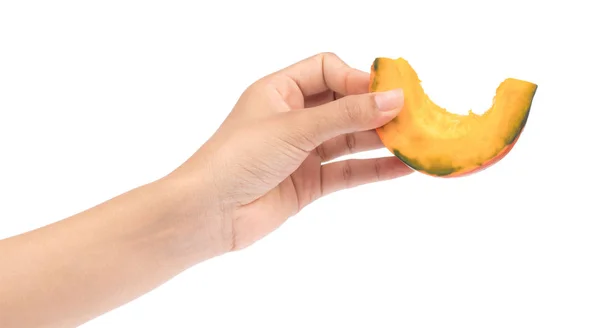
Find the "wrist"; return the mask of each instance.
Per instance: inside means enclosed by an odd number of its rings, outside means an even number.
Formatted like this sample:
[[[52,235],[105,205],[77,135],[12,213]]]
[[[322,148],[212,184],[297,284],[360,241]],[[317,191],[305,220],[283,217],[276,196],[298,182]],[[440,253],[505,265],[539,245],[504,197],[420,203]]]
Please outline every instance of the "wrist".
[[[165,214],[161,228],[162,232],[169,240],[166,250],[168,256],[179,258],[187,266],[230,252],[232,243],[232,235],[231,224],[225,220],[223,212],[215,195],[207,186],[205,182],[190,177],[185,174],[175,175],[171,174],[146,186],[156,195],[157,203],[160,203]]]

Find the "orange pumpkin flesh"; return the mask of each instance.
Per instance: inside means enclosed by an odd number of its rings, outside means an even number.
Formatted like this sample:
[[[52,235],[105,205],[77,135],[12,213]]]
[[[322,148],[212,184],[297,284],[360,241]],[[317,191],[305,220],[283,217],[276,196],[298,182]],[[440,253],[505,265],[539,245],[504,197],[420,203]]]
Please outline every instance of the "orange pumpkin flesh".
[[[385,147],[414,170],[433,176],[442,177],[457,177],[478,172],[496,163],[508,154],[517,141],[527,121],[533,99],[538,85],[526,81],[510,78],[503,81],[497,88],[492,107],[479,116],[471,111],[465,115],[450,112],[431,101],[424,91],[416,73],[405,59],[376,58],[371,67],[370,84],[370,92],[378,92],[401,88],[404,93],[404,106],[396,118],[376,130]]]

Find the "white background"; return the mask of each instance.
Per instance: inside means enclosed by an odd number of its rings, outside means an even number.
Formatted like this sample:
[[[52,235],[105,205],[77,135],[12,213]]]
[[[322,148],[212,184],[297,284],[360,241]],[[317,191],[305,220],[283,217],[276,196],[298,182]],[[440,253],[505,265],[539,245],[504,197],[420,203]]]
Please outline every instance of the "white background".
[[[84,327],[462,327],[599,327],[600,321],[600,216],[598,208],[598,153],[599,83],[598,12],[594,1],[445,1],[334,2],[198,1],[3,1],[0,7],[0,239],[59,220],[168,173],[198,148],[216,129],[246,86],[262,76],[321,51],[333,51],[352,66],[368,71],[375,56],[404,57],[413,65],[432,99],[455,112],[483,112],[490,103],[497,85],[506,77],[522,78],[539,84],[528,125],[514,150],[500,164],[474,176],[449,180],[418,175],[341,192],[314,203],[267,238],[248,249],[200,264],[132,303],[87,323]],[[362,156],[388,153],[383,150]]]

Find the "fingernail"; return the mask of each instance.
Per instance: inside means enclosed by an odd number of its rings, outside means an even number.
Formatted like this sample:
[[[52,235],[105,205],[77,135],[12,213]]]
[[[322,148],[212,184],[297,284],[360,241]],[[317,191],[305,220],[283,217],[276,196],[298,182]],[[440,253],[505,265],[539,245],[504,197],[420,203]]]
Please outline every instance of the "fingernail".
[[[400,89],[392,90],[380,93],[375,96],[375,101],[380,111],[388,111],[402,107],[404,99],[403,95],[403,91]]]

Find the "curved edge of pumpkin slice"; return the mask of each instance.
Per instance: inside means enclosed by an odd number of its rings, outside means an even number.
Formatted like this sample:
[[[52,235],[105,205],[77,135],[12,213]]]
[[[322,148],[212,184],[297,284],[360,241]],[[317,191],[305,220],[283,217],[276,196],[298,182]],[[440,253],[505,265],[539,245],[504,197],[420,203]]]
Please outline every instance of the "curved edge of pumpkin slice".
[[[447,175],[437,176],[440,177],[445,178],[462,177],[474,174],[482,171],[488,168],[497,163],[508,155],[508,154],[513,148],[517,142],[521,134],[523,129],[521,130],[514,139],[513,142],[507,145],[499,152],[493,157],[484,162],[480,166],[470,169],[471,170],[457,171],[453,172]]]
[[[531,107],[538,86],[533,83],[511,78],[504,80],[497,89],[492,107],[482,115],[473,114],[461,115],[450,113],[434,104],[425,93],[415,72],[405,59],[376,58],[371,67],[369,92],[384,91],[401,87],[405,92],[405,104],[400,114],[385,125],[375,130],[386,148],[413,170],[435,177],[450,178],[468,176],[487,169],[507,156],[519,139],[529,118]],[[483,120],[502,120],[511,122],[512,128],[503,130],[492,124],[486,127],[497,127],[485,137],[493,137],[496,143],[485,148],[468,147],[481,136],[472,131],[487,131],[484,126],[473,130],[455,138],[455,143],[448,144],[449,138],[442,126],[423,126],[423,120],[419,121],[416,117],[432,114],[435,110],[438,120],[479,120],[474,125]],[[508,84],[508,87],[516,85],[516,96],[521,101],[515,104],[511,102],[515,94],[504,95],[500,90]],[[452,149],[457,149],[462,157],[448,151],[436,151],[436,143],[450,145]],[[501,112],[502,108],[493,108],[498,103],[509,104],[508,110],[513,116]],[[425,102],[429,106],[422,106]],[[423,138],[428,143],[423,143]],[[494,118],[488,117],[494,114]]]

